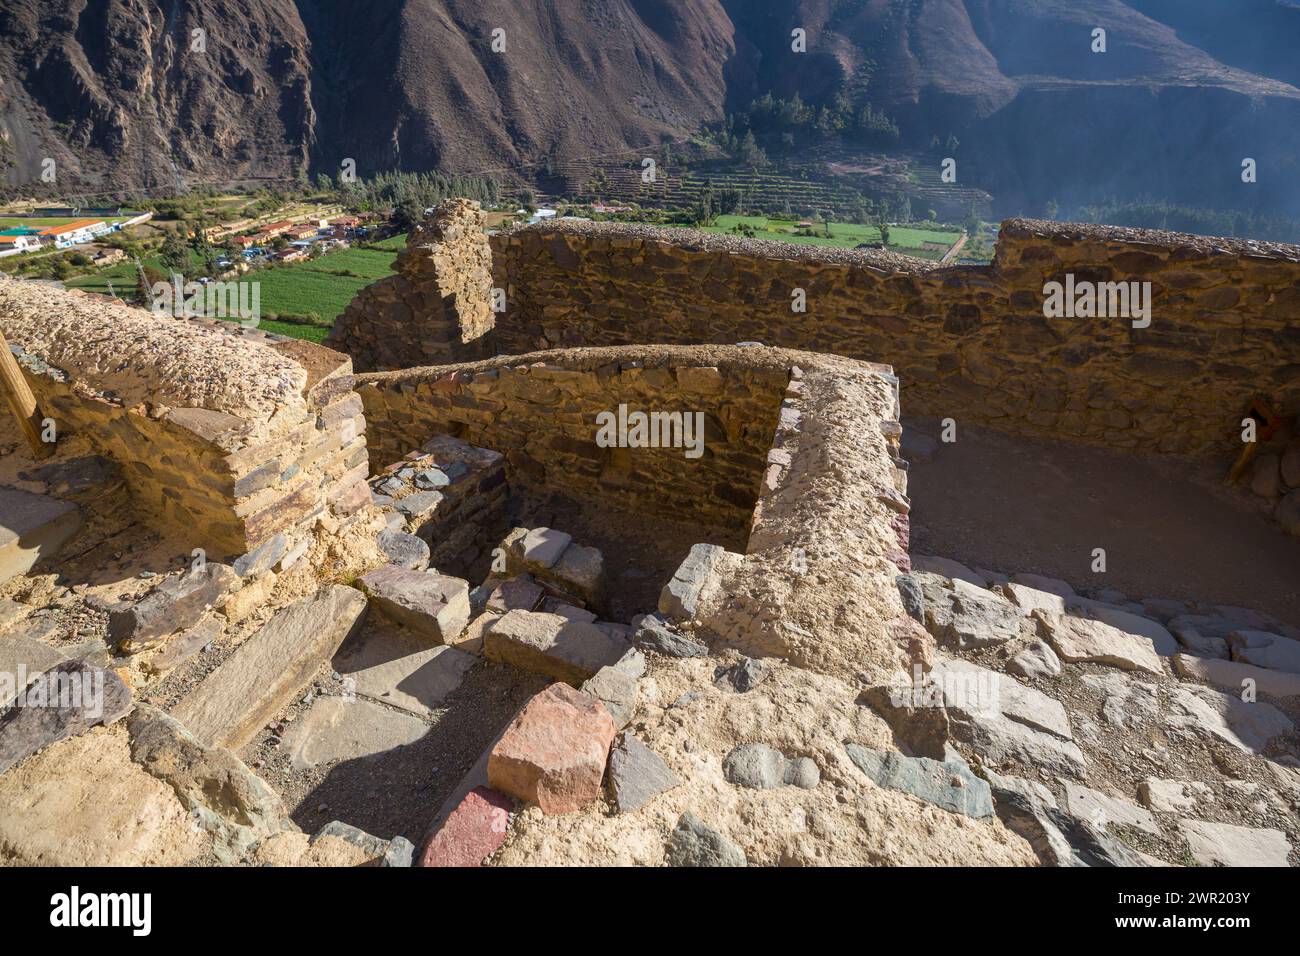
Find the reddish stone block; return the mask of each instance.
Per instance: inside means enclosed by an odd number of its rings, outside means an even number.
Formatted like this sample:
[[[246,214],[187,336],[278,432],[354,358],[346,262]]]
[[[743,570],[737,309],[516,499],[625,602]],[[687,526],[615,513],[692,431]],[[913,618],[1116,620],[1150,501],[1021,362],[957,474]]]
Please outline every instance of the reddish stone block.
[[[501,846],[506,837],[512,803],[508,797],[487,787],[479,786],[469,791],[427,843],[417,865],[427,867],[477,867]]]
[[[599,799],[609,750],[616,732],[614,721],[601,701],[559,682],[536,694],[514,719],[489,755],[488,777],[491,787],[521,800],[537,804],[547,815],[575,812]]]

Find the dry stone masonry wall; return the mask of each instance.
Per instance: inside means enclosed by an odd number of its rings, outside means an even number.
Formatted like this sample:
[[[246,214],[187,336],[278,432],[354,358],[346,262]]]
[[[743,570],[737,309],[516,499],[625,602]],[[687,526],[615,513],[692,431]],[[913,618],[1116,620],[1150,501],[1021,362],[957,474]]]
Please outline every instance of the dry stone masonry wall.
[[[752,341],[889,362],[899,371],[909,412],[993,425],[1003,430],[1189,456],[1239,452],[1241,419],[1252,399],[1263,398],[1285,417],[1300,409],[1300,247],[1112,227],[1013,220],[1003,224],[993,265],[949,267],[881,251],[820,248],[626,224],[562,221],[506,231],[493,237],[495,282],[507,291],[507,310],[496,319],[498,351],[653,342],[680,344]],[[1150,282],[1150,325],[1135,328],[1133,318],[1045,317],[1045,285],[1071,276],[1076,283]],[[792,311],[796,289],[806,295],[806,312]]]
[[[643,348],[551,352],[444,367],[358,375],[355,385],[364,402],[376,455],[393,462],[416,444],[436,434],[446,433],[505,454],[512,480],[616,501],[633,510],[696,519],[715,527],[748,529],[789,376],[788,370],[743,360],[746,349],[694,350]],[[633,447],[636,414],[677,413],[693,431],[680,434],[701,441],[698,458],[686,447]],[[598,444],[603,415],[628,421],[628,446]]]
[[[477,202],[449,199],[410,232],[405,250],[394,260],[396,274],[364,288],[339,318],[325,344],[351,355],[358,370],[366,371],[448,363],[487,356],[493,320],[491,305],[491,253],[484,228],[484,216]]]
[[[351,391],[347,357],[307,342],[246,341],[228,330],[196,322],[158,317],[146,311],[32,283],[0,280],[0,328],[17,354],[44,415],[53,420],[57,435],[84,435],[102,454],[118,464],[134,502],[163,528],[182,529],[213,557],[239,555],[280,532],[301,536],[327,507],[346,515],[369,502],[365,421],[359,397]]]

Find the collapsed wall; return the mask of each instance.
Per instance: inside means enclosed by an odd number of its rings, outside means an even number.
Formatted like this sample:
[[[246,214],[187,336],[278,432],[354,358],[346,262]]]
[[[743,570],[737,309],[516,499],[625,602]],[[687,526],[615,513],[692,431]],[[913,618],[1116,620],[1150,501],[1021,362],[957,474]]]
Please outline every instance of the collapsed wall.
[[[372,445],[385,462],[397,460],[435,434],[446,433],[503,453],[513,476],[530,484],[609,500],[634,510],[694,519],[717,527],[748,528],[789,373],[779,368],[726,355],[714,363],[709,352],[648,348],[559,352],[496,358],[475,363],[358,375],[355,386],[364,403]],[[624,447],[600,444],[599,414],[618,431],[620,419],[635,428],[638,414],[660,413],[659,424],[699,445],[698,456],[689,447]]]
[[[230,325],[162,317],[103,298],[35,283],[0,279],[0,326],[56,435],[82,434],[99,453],[118,464],[135,505],[161,529],[182,530],[213,557],[239,555],[279,532],[301,537],[328,507],[347,514],[369,502],[365,421],[360,400],[350,389],[351,366],[346,356],[307,342],[280,341]]]
[[[653,342],[683,344],[749,341],[873,360],[887,358],[899,373],[910,413],[975,422],[1014,432],[1190,456],[1239,452],[1241,419],[1252,399],[1263,398],[1285,417],[1300,411],[1300,247],[1102,226],[1011,220],[1003,224],[993,265],[951,267],[881,251],[844,250],[615,223],[553,221],[496,234],[492,239],[496,284],[507,291],[507,310],[497,317],[496,340],[501,353],[556,347]],[[1150,325],[1136,328],[1131,318],[1046,317],[1044,285],[1070,275],[1075,283],[1150,282]],[[801,292],[807,311],[794,311]]]
[[[491,308],[491,254],[484,226],[484,216],[478,203],[459,199],[442,202],[430,217],[412,228],[405,248],[394,261],[395,274],[362,289],[337,320],[325,344],[351,355],[357,370],[368,371],[464,361],[490,354],[489,336],[494,321]]]

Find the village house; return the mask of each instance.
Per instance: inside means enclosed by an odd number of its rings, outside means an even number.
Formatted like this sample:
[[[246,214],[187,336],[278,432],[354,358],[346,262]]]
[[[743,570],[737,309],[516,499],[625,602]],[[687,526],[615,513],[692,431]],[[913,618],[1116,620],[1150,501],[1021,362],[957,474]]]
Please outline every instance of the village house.
[[[74,245],[91,241],[96,237],[110,231],[111,227],[102,220],[82,219],[60,225],[44,227],[37,232],[38,236],[53,242],[56,248],[66,248]]]

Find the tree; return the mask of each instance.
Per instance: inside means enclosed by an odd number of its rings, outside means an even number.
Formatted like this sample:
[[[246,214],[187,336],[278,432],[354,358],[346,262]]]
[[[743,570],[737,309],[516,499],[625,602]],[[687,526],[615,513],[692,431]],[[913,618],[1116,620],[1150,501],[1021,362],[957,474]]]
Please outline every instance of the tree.
[[[178,232],[168,231],[164,237],[160,252],[160,260],[170,271],[183,273],[190,267],[190,253],[189,248]]]
[[[964,222],[964,227],[967,233],[971,238],[975,238],[978,234],[982,224],[976,204],[972,203],[969,208],[967,216]]]
[[[402,231],[409,231],[423,219],[425,206],[421,203],[412,198],[407,198],[398,203],[395,207],[393,216],[395,224]]]

